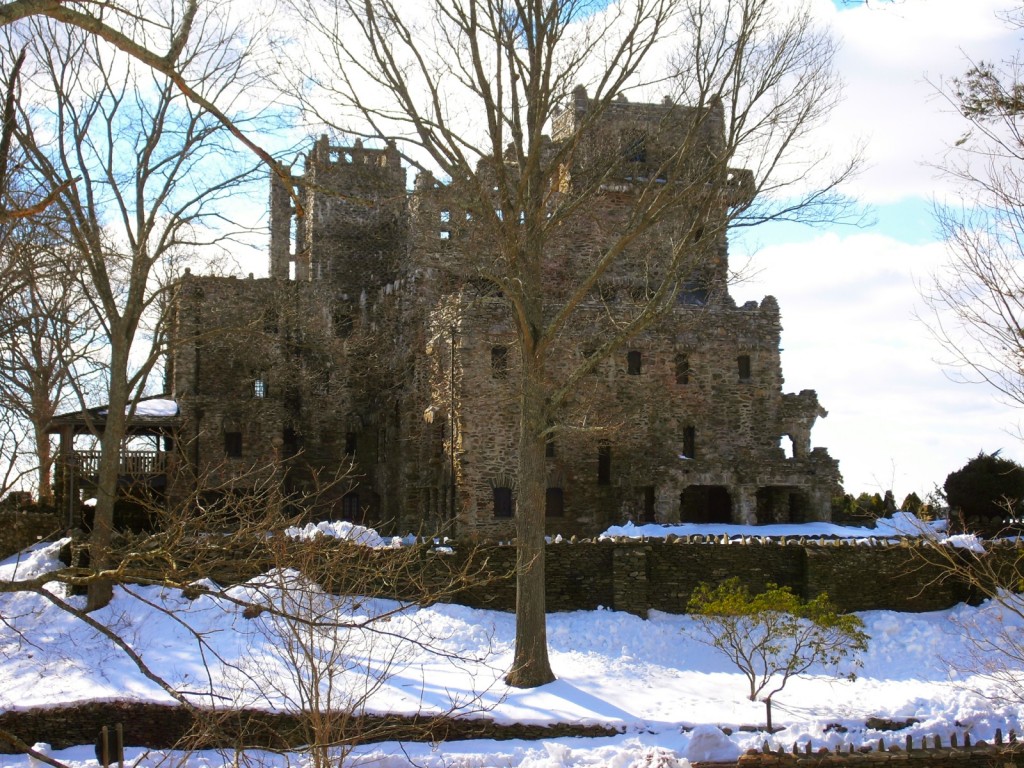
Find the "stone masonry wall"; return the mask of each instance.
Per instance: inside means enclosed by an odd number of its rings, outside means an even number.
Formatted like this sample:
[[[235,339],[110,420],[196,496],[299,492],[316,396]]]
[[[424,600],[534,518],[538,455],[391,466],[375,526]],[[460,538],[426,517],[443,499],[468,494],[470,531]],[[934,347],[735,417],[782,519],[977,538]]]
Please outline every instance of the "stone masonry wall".
[[[14,511],[0,513],[0,560],[5,559],[48,537],[63,530],[59,517],[53,513],[29,512]]]
[[[116,725],[122,724],[124,746],[157,749],[182,749],[235,748],[241,745],[274,749],[297,749],[307,743],[300,720],[290,713],[272,713],[248,710],[189,711],[179,706],[127,701],[87,702],[48,709],[13,710],[0,713],[0,728],[13,734],[28,746],[44,741],[56,749],[95,743],[103,727],[107,727],[112,740]],[[594,737],[615,735],[615,729],[602,725],[556,724],[549,726],[497,723],[487,718],[406,717],[394,715],[369,716],[351,720],[344,733],[349,744],[397,740],[442,741],[472,739],[534,739],[580,736]],[[17,754],[21,751],[15,746],[0,740],[0,754]]]
[[[639,541],[634,539],[565,541],[549,544],[546,550],[547,604],[550,611],[588,610],[604,607],[645,616],[650,609],[682,614],[694,589],[702,582],[716,583],[737,575],[754,592],[772,583],[791,588],[798,595],[809,599],[826,592],[840,611],[887,610],[918,612],[944,609],[961,602],[980,599],[975,589],[962,581],[947,577],[946,556],[959,557],[959,550],[940,550],[908,540],[897,544],[855,543],[848,540],[756,539],[726,542],[717,537],[693,536]],[[509,611],[515,610],[515,545],[509,544],[474,546],[468,543],[453,543],[454,554],[436,554],[435,568],[439,579],[469,556],[475,561],[466,571],[490,575],[458,593],[456,602],[473,607]],[[51,515],[19,514],[0,516],[0,554],[6,556],[56,532],[58,521]],[[1016,566],[1024,545],[1010,542],[990,548],[994,574]],[[213,578],[233,582],[251,577],[253,565],[240,562],[237,570],[226,566]]]
[[[730,493],[733,521],[786,522],[827,517],[830,497],[838,482],[837,464],[822,451],[809,451],[809,434],[793,457],[787,458],[779,444],[781,435],[797,433],[803,412],[818,408],[813,391],[782,397],[778,306],[770,296],[759,306],[752,301],[742,308],[679,308],[663,321],[664,327],[642,335],[598,366],[580,385],[581,394],[568,403],[566,421],[581,420],[588,428],[560,431],[552,440],[548,460],[548,487],[562,490],[562,516],[548,518],[548,533],[584,536],[628,520],[675,522],[685,518],[681,493],[691,486],[721,486]],[[496,517],[492,496],[494,487],[514,488],[518,419],[515,389],[519,359],[501,299],[473,297],[463,307],[447,305],[435,320],[435,342],[430,349],[433,407],[442,417],[454,412],[457,422],[454,469],[459,489],[456,514],[461,530],[496,539],[514,536],[513,519]],[[552,354],[552,376],[564,378],[587,355],[587,339]],[[776,513],[757,493],[777,490],[776,497],[799,491],[806,500],[803,518],[791,517],[788,508]],[[603,440],[610,455],[610,470],[604,483],[599,480],[598,445]],[[496,349],[504,351],[503,367],[496,371],[493,356]],[[744,355],[750,369],[742,377],[736,361]],[[629,355],[638,355],[638,369],[629,370]],[[595,303],[594,318],[610,311]],[[693,445],[686,449],[684,434],[689,429]],[[686,355],[685,376],[679,371],[679,360]],[[681,459],[684,449],[696,454]]]
[[[595,609],[600,606],[644,616],[652,609],[672,613],[684,613],[691,594],[702,581],[716,583],[737,575],[752,591],[761,591],[770,583],[789,587],[798,595],[809,599],[826,592],[840,611],[889,610],[917,612],[943,609],[976,597],[967,584],[951,579],[940,579],[944,571],[925,549],[901,545],[854,545],[830,541],[772,540],[722,543],[707,536],[687,539],[562,542],[549,545],[546,552],[547,606],[552,611]],[[514,564],[515,546],[487,546],[476,550],[476,557],[486,557],[488,572],[495,575],[486,585],[463,590],[456,599],[459,603],[475,607],[511,611],[515,608]]]

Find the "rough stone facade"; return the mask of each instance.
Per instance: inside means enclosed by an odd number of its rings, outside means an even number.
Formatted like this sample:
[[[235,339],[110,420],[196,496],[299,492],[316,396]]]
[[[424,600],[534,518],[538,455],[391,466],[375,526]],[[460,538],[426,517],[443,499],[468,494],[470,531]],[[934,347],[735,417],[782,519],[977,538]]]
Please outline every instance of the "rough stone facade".
[[[474,237],[475,203],[454,184],[442,185],[422,173],[409,193],[396,147],[334,146],[323,136],[306,157],[303,173],[271,181],[269,278],[248,280],[187,276],[180,285],[170,378],[184,424],[179,444],[189,470],[176,483],[214,480],[219,492],[270,479],[296,495],[328,487],[311,516],[353,519],[387,530],[441,530],[498,539],[512,537],[517,439],[516,340],[506,300],[480,281],[446,268],[467,258],[489,259],[488,244]],[[689,212],[680,215],[633,244],[578,311],[578,321],[554,353],[552,376],[564,374],[600,346],[608,329],[638,311],[667,257],[669,240],[684,235],[692,245],[690,275],[667,313],[597,365],[570,401],[575,416],[591,414],[597,429],[556,431],[548,450],[548,532],[589,535],[626,520],[766,523],[826,520],[840,479],[837,464],[823,448],[811,448],[810,427],[824,412],[814,392],[782,393],[779,308],[773,296],[738,306],[729,294],[725,227],[698,227]],[[686,134],[688,162],[698,163],[722,147],[720,103],[702,111],[665,104],[616,103],[597,121],[589,121],[587,92],[577,88],[573,103],[554,120],[551,148],[585,126],[592,133],[565,174],[564,185],[585,183],[592,169],[586,149],[619,144],[624,158],[613,183],[604,182],[592,218],[561,233],[545,252],[546,280],[566,286],[631,209],[633,179],[652,172]],[[724,209],[747,192],[749,173],[730,171],[705,218],[724,221]],[[701,117],[697,138],[671,127]]]
[[[0,512],[0,559],[1,561],[66,529],[66,520],[62,521],[56,514],[48,512],[16,511]]]

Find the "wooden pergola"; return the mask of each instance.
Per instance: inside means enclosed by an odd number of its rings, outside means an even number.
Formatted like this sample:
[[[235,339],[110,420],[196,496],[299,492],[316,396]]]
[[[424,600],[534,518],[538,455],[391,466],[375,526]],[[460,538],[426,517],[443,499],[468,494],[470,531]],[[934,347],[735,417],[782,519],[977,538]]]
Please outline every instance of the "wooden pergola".
[[[176,438],[181,422],[180,412],[173,400],[164,395],[140,399],[128,419],[125,442],[120,454],[119,486],[124,488],[126,495],[144,488],[163,490],[166,486]],[[69,528],[77,526],[83,494],[95,489],[98,476],[100,452],[97,448],[79,449],[75,446],[76,438],[89,436],[97,440],[104,431],[107,411],[106,405],[55,415],[47,432],[59,436],[58,456],[55,465],[55,502],[58,510],[65,514]],[[148,438],[152,440],[152,448],[143,449],[127,448],[128,443]]]

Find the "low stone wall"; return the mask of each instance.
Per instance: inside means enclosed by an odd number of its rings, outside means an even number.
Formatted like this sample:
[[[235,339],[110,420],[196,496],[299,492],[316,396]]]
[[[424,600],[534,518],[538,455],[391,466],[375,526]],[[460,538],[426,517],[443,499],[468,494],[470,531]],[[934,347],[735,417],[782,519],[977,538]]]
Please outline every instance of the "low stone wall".
[[[230,749],[242,746],[278,749],[297,749],[308,743],[301,721],[293,715],[255,711],[193,711],[177,706],[125,701],[84,703],[47,709],[40,708],[0,712],[0,729],[14,735],[26,747],[43,741],[58,749],[84,744],[94,744],[105,725],[111,734],[118,723],[122,725],[124,746],[158,749]],[[614,728],[594,725],[560,724],[548,726],[497,723],[487,718],[429,718],[386,715],[352,718],[339,738],[345,744],[398,740],[438,742],[471,739],[538,739],[571,736],[611,736],[619,732]],[[24,751],[23,747],[0,740],[0,754],[16,754]]]
[[[27,511],[2,511],[0,515],[0,560],[7,558],[43,539],[57,535],[63,531],[60,520],[55,513]]]
[[[945,569],[929,548],[908,544],[861,544],[835,540],[749,539],[744,543],[728,542],[700,536],[665,540],[610,540],[551,544],[546,549],[547,604],[550,611],[594,609],[600,606],[645,616],[649,610],[684,613],[691,594],[703,582],[715,583],[736,576],[753,591],[763,590],[769,582],[791,588],[795,594],[809,599],[826,592],[838,609],[845,612],[882,609],[915,612],[939,610],[977,597],[967,584],[945,576]],[[484,586],[462,590],[455,600],[468,606],[510,611],[515,608],[514,546],[487,546],[472,552],[473,557],[486,558],[488,571],[495,575]]]
[[[104,725],[113,733],[119,723],[123,729],[124,746],[157,749],[231,749],[242,747],[298,750],[306,744],[301,723],[294,715],[247,710],[235,711],[189,710],[179,706],[123,701],[90,702],[47,709],[28,709],[0,713],[0,729],[14,735],[21,744],[11,744],[0,740],[0,754],[16,754],[41,741],[56,749],[95,743]],[[746,768],[868,768],[907,766],[907,760],[919,768],[1024,768],[1024,750],[1012,732],[1006,742],[998,730],[992,743],[972,743],[969,734],[927,737],[916,741],[898,734],[859,747],[813,748],[810,743],[794,744],[791,750],[771,749],[766,741],[762,750],[750,750],[735,763],[717,764]],[[497,723],[485,717],[445,718],[413,718],[387,715],[352,719],[339,739],[346,745],[393,740],[442,742],[470,739],[522,739],[533,740],[573,736],[597,737],[618,735],[618,729],[599,725],[557,724],[549,726]],[[781,733],[772,737],[776,744]]]
[[[896,542],[747,537],[741,541],[709,536],[669,537],[665,539],[637,539],[559,541],[546,547],[547,604],[550,611],[588,610],[604,607],[644,616],[651,610],[682,614],[693,591],[703,582],[715,583],[736,576],[755,592],[772,583],[788,587],[804,599],[827,593],[840,611],[884,610],[917,612],[937,610],[980,599],[976,589],[948,574],[948,562],[973,555],[953,549],[940,550],[915,538]],[[438,584],[461,567],[487,576],[479,582],[459,591],[454,600],[467,606],[507,611],[515,610],[515,547],[511,544],[474,545],[456,541],[453,554],[425,552],[415,567],[429,570]],[[195,578],[208,577],[222,584],[243,581],[275,565],[272,557],[259,546],[238,548],[238,555],[224,554],[178,565],[182,574],[189,565]],[[60,530],[56,515],[39,513],[0,513],[0,556],[6,557]],[[1002,540],[988,545],[993,571],[1019,582],[1018,563],[1024,551],[1021,541]],[[394,554],[387,550],[356,558],[369,561],[360,566],[395,575],[380,563]],[[417,595],[395,592],[392,596],[417,600]]]

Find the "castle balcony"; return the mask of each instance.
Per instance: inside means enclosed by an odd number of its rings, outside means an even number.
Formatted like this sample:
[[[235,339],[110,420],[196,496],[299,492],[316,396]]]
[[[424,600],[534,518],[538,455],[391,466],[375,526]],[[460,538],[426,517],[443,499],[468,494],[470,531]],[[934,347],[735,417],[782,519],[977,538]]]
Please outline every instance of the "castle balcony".
[[[144,480],[166,475],[168,464],[168,453],[157,450],[125,450],[120,453],[118,476],[131,480]],[[98,477],[101,453],[97,450],[77,450],[71,452],[68,458],[69,465],[80,479],[92,479]]]

